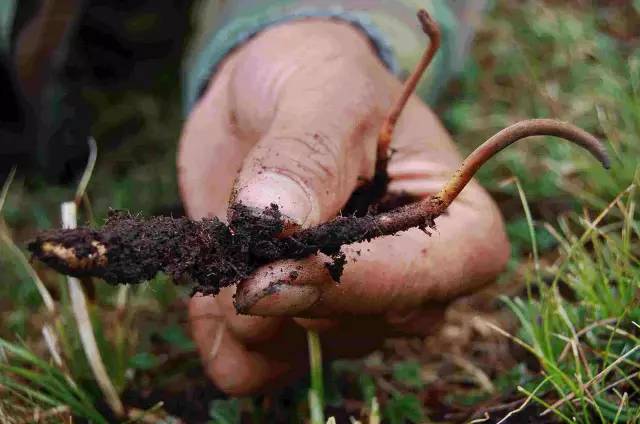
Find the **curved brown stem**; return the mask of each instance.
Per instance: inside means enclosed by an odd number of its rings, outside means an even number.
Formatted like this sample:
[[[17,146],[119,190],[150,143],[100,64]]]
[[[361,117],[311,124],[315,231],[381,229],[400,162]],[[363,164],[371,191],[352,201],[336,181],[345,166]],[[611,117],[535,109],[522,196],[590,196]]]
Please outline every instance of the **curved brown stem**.
[[[346,213],[360,216],[367,213],[371,205],[378,204],[387,192],[387,188],[390,180],[387,170],[389,159],[389,150],[396,124],[411,95],[414,91],[422,75],[431,62],[440,45],[441,34],[438,25],[425,10],[421,9],[416,14],[424,32],[428,35],[430,42],[415,69],[405,83],[400,96],[390,109],[383,122],[378,134],[375,168],[373,178],[355,190],[342,210]]]
[[[444,212],[451,203],[459,194],[473,177],[480,167],[500,151],[519,140],[532,136],[553,136],[565,139],[585,149],[598,159],[605,168],[609,169],[610,161],[606,149],[599,140],[587,132],[569,123],[551,119],[531,119],[518,122],[500,131],[476,148],[462,163],[460,167],[437,194],[396,211],[380,216],[380,229],[392,233],[416,226],[420,222],[429,222]],[[407,221],[405,229],[393,221],[402,220]]]
[[[424,230],[434,226],[434,219],[441,215],[485,162],[505,147],[525,137],[537,135],[551,135],[566,139],[586,149],[608,167],[609,161],[606,151],[597,139],[584,131],[568,123],[547,119],[535,119],[517,123],[497,133],[472,152],[438,194],[383,214],[358,217],[338,217],[324,224],[295,233],[288,237],[278,238],[284,226],[278,208],[274,205],[260,213],[241,205],[235,205],[231,227],[215,219],[192,221],[185,218],[156,217],[145,220],[121,213],[113,214],[101,230],[82,228],[71,230],[52,230],[42,233],[29,247],[35,257],[62,272],[79,276],[98,276],[112,282],[134,283],[150,279],[159,271],[166,271],[177,280],[187,277],[196,283],[197,290],[207,293],[217,293],[221,287],[236,283],[253,272],[257,267],[280,259],[304,257],[319,251],[334,256],[335,262],[329,267],[332,277],[339,279],[345,259],[340,249],[344,245],[372,239],[417,227]]]
[[[318,250],[331,254],[337,254],[341,246],[403,231],[416,227],[423,229],[434,226],[434,219],[441,215],[458,195],[482,165],[500,151],[518,140],[531,136],[556,136],[572,142],[586,149],[601,162],[605,168],[609,168],[610,162],[605,148],[595,137],[583,130],[568,123],[551,119],[533,119],[519,122],[502,130],[484,142],[465,159],[460,167],[438,193],[425,199],[379,215],[356,218],[339,217],[329,222],[294,235],[293,237],[308,246],[318,246]]]
[[[416,13],[423,30],[429,37],[430,43],[413,72],[404,84],[402,92],[400,96],[389,112],[383,123],[378,136],[377,157],[378,163],[384,163],[386,168],[389,147],[391,143],[394,129],[400,115],[412,93],[413,93],[422,75],[429,65],[440,46],[441,34],[438,24],[423,8]]]
[[[461,166],[435,197],[439,198],[445,208],[453,201],[471,179],[478,169],[488,160],[501,150],[517,141],[530,136],[553,136],[562,138],[580,146],[587,150],[602,163],[607,170],[610,166],[609,158],[604,146],[591,134],[569,123],[551,119],[531,119],[518,122],[502,130],[490,138],[472,152],[463,162]]]

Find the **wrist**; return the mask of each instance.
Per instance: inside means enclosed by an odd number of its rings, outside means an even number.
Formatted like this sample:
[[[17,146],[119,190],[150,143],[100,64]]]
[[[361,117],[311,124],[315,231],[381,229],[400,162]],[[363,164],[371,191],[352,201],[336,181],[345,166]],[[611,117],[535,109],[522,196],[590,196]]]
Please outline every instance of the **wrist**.
[[[314,67],[327,65],[336,60],[345,61],[354,67],[365,66],[371,66],[373,62],[383,69],[384,66],[366,33],[355,26],[345,21],[312,18],[280,24],[267,28],[242,45],[229,57],[229,61],[238,63],[244,67],[262,66],[270,62],[277,63],[283,74],[295,69],[308,68],[311,72]]]

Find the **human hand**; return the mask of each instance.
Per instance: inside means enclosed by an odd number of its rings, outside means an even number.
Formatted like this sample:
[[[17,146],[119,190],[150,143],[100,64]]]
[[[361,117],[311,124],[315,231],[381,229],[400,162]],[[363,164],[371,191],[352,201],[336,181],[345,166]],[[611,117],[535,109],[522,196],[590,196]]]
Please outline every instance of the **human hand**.
[[[285,24],[264,31],[229,56],[192,112],[182,134],[178,163],[181,193],[190,217],[214,216],[225,217],[229,200],[260,208],[276,202],[293,228],[314,226],[337,215],[361,180],[373,177],[378,130],[391,103],[400,92],[401,85],[380,62],[365,36],[352,26],[339,22],[311,20]],[[190,306],[193,334],[205,364],[206,372],[220,388],[233,395],[248,394],[285,381],[305,369],[306,360],[305,327],[320,330],[326,356],[360,355],[376,347],[386,336],[398,334],[427,334],[437,328],[447,302],[492,280],[505,265],[509,249],[499,212],[485,191],[473,182],[437,221],[437,231],[430,237],[418,229],[343,247],[348,259],[340,284],[333,282],[323,264],[329,260],[321,254],[298,261],[281,261],[262,268],[236,287],[225,288],[217,297],[193,297]],[[451,139],[432,112],[415,96],[408,103],[396,127],[388,169],[391,192],[404,192],[423,197],[438,190],[461,161]]]

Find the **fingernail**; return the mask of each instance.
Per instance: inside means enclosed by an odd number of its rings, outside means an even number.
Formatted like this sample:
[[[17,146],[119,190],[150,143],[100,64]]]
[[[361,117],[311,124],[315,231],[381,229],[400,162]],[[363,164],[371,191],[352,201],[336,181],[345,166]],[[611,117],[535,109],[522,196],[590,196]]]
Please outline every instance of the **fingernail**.
[[[278,205],[280,211],[284,216],[292,221],[299,226],[303,226],[307,221],[312,211],[312,206],[309,193],[303,188],[301,184],[288,176],[272,172],[264,172],[252,178],[244,187],[240,189],[237,195],[236,200],[246,206],[262,209],[274,203]]]
[[[320,298],[321,292],[317,287],[307,285],[297,286],[279,282],[275,282],[266,287],[261,293],[248,298],[239,291],[236,295],[235,306],[239,313],[252,315],[269,316],[294,316],[308,309]]]

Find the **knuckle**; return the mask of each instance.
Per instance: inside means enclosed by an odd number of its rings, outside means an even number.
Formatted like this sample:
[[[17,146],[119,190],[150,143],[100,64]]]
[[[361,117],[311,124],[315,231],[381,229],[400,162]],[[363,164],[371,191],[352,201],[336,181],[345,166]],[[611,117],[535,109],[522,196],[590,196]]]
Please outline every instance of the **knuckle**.
[[[333,181],[339,178],[339,148],[336,143],[320,133],[309,133],[302,136],[292,135],[283,135],[275,137],[273,141],[278,145],[277,157],[274,161],[278,167],[286,167],[291,172],[303,178],[307,184],[313,183],[315,181]],[[268,167],[269,164],[262,164]]]
[[[208,376],[219,389],[230,396],[243,396],[252,393],[252,386],[248,384],[244,381],[240,380],[231,373],[221,373],[214,371],[211,366],[208,370]]]

